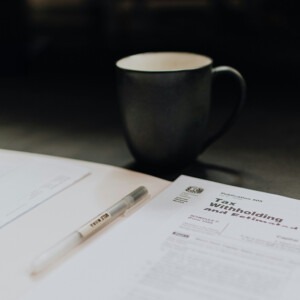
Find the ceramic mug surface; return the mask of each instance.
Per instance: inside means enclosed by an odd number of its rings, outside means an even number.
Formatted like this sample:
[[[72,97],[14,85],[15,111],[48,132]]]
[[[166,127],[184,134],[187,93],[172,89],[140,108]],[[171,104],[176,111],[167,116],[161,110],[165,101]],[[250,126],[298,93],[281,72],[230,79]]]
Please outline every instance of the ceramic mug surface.
[[[236,70],[227,66],[212,68],[213,60],[206,56],[198,54],[181,52],[154,52],[134,55],[124,58],[116,62],[118,74],[118,91],[120,107],[127,142],[132,154],[138,162],[153,168],[175,168],[182,167],[191,162],[212,143],[230,128],[236,119],[245,101],[246,86],[242,75]],[[212,80],[217,74],[226,73],[232,75],[237,79],[240,86],[241,95],[231,114],[219,131],[211,137],[206,136],[210,112]]]

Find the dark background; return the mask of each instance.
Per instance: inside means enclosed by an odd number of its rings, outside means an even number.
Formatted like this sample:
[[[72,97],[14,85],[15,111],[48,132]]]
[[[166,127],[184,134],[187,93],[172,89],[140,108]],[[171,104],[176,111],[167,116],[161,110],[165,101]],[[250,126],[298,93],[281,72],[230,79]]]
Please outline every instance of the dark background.
[[[216,65],[225,64],[233,66],[241,71],[247,80],[251,92],[268,89],[272,93],[276,88],[280,92],[295,88],[298,83],[297,73],[300,63],[299,31],[297,26],[295,1],[262,0],[100,0],[3,0],[0,5],[1,46],[0,51],[0,73],[1,77],[0,96],[1,107],[26,108],[43,109],[47,105],[71,105],[80,110],[86,109],[93,113],[92,108],[106,101],[102,95],[104,88],[108,94],[114,89],[114,61],[123,56],[144,51],[192,51],[212,56]]]
[[[239,70],[245,77],[248,87],[247,104],[241,117],[232,130],[200,156],[196,165],[187,174],[246,187],[300,197],[298,178],[300,171],[300,109],[299,78],[300,56],[298,12],[294,0],[284,0],[101,0],[2,0],[0,4],[0,147],[10,149],[64,156],[129,167],[133,162],[122,136],[117,101],[114,62],[123,56],[146,51],[189,51],[208,55],[214,59],[214,65],[229,65]],[[216,83],[212,114],[215,127],[219,125],[237,96],[234,83],[225,78]]]

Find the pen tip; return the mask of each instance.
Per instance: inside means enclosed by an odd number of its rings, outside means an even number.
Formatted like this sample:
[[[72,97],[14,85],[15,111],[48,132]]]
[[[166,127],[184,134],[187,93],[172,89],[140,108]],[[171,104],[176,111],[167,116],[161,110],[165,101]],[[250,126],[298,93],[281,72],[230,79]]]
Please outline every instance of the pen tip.
[[[137,199],[148,193],[148,191],[146,187],[142,186],[139,187],[130,194],[134,199]]]

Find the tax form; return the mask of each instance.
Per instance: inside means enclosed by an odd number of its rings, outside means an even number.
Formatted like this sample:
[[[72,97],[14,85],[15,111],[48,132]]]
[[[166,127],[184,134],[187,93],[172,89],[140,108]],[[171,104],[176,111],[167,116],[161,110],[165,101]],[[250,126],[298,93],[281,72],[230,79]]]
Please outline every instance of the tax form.
[[[71,185],[85,176],[89,174],[89,170],[71,163],[67,163],[55,158],[47,158],[40,156],[29,156],[27,157],[4,153],[0,153],[0,228],[4,226],[26,212],[50,198],[52,196]]]
[[[76,300],[86,299],[135,300],[167,300],[171,299],[206,300],[238,300],[299,299],[300,291],[299,283],[300,275],[300,202],[290,198],[239,188],[185,176],[181,176],[172,184],[155,198],[139,210],[94,239],[74,255],[45,275],[36,289],[22,299],[31,300],[69,299]]]

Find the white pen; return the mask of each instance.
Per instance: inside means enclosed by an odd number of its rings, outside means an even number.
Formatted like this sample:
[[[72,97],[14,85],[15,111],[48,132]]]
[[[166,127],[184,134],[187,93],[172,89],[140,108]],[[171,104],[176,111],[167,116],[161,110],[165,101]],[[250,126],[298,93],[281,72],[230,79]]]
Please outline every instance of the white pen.
[[[110,223],[117,218],[125,213],[129,209],[133,206],[138,203],[148,194],[148,190],[144,187],[140,186],[129,194],[104,211],[88,222],[46,251],[36,258],[32,264],[31,273],[36,274],[40,272],[46,268],[70,250]]]

